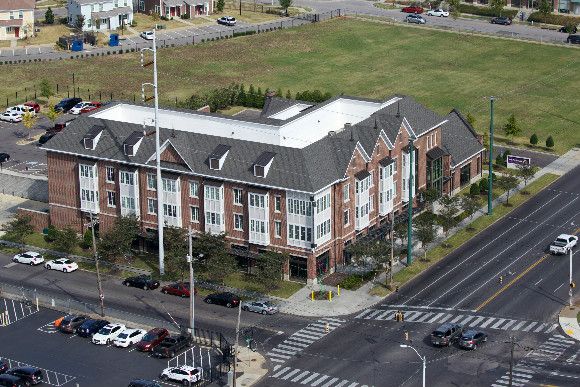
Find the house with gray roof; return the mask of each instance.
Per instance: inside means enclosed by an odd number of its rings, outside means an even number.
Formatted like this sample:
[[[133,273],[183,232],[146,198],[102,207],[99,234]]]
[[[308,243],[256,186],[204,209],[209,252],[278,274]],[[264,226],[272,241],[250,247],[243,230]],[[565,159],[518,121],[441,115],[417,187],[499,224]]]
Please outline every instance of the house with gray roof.
[[[213,14],[213,1],[205,0],[138,0],[138,12],[144,13],[149,15],[154,12],[161,16],[169,18],[194,18],[198,16]]]
[[[259,117],[233,116],[182,109],[161,107],[158,114],[162,187],[157,187],[154,112],[152,105],[130,102],[115,102],[80,117],[46,144],[51,224],[59,228],[69,226],[84,233],[87,216],[91,212],[99,218],[101,232],[105,232],[119,215],[136,214],[143,232],[141,247],[147,248],[147,233],[155,232],[160,215],[168,226],[191,228],[195,232],[226,233],[231,250],[248,266],[262,250],[271,249],[288,253],[290,258],[284,265],[285,278],[313,282],[317,276],[333,272],[340,265],[350,264],[344,248],[404,211],[409,205],[419,206],[422,189],[437,189],[441,194],[453,193],[480,176],[483,150],[480,137],[456,109],[444,118],[409,96],[395,94],[381,100],[359,98],[340,95],[321,103],[312,103],[269,96]],[[413,158],[410,154],[411,137],[413,141]]]
[[[130,25],[133,21],[133,4],[132,0],[68,0],[67,5],[67,21],[69,26],[75,27],[79,16],[84,17],[83,31],[115,30],[123,25]]]

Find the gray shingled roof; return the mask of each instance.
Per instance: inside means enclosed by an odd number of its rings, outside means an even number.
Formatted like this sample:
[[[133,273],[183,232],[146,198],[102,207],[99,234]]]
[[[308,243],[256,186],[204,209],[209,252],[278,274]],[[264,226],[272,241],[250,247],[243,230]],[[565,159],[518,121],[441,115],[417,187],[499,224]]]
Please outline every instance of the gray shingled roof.
[[[451,167],[453,168],[463,161],[484,150],[484,148],[475,137],[476,132],[473,129],[455,108],[444,118],[448,120],[442,127],[442,142],[441,146],[451,157]]]
[[[380,110],[379,112],[396,116],[398,111],[402,117],[405,117],[411,126],[416,136],[420,136],[428,130],[436,126],[442,122],[444,118],[409,96],[395,94],[384,99],[387,100],[397,97],[402,99]]]

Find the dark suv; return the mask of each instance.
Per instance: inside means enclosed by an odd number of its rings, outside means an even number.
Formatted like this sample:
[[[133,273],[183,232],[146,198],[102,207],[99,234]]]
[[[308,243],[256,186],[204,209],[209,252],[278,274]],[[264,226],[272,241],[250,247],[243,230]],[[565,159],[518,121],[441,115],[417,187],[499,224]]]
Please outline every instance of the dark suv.
[[[580,35],[569,35],[567,38],[566,42],[568,43],[575,44],[580,44]]]
[[[241,301],[240,297],[232,293],[226,292],[222,293],[216,293],[208,295],[205,299],[205,302],[209,304],[215,303],[216,304],[223,305],[229,308],[237,307]]]
[[[74,333],[78,327],[87,321],[89,317],[85,315],[69,315],[64,318],[61,322],[59,326],[59,331],[67,333]]]
[[[15,376],[19,378],[27,385],[32,385],[41,383],[43,380],[43,375],[41,370],[39,369],[27,366],[17,368],[13,369],[7,371],[8,374]]]
[[[98,332],[100,329],[109,324],[109,322],[105,320],[100,320],[90,319],[81,325],[77,330],[77,334],[82,337],[90,337],[94,334]]]
[[[67,98],[63,99],[57,104],[54,106],[55,111],[59,111],[65,113],[69,111],[71,109],[78,103],[82,101],[82,99],[77,97],[75,98]]]
[[[22,379],[16,376],[11,375],[7,374],[4,374],[0,375],[0,386],[3,387],[22,387],[26,386]]]
[[[430,337],[432,344],[436,346],[450,346],[454,342],[460,339],[463,334],[463,325],[450,323],[446,323],[441,326],[431,333]]]
[[[144,275],[140,275],[142,276],[132,277],[128,278],[123,281],[123,285],[127,286],[131,286],[141,288],[145,290],[152,290],[157,288],[160,286],[160,282],[154,279],[150,276]]]

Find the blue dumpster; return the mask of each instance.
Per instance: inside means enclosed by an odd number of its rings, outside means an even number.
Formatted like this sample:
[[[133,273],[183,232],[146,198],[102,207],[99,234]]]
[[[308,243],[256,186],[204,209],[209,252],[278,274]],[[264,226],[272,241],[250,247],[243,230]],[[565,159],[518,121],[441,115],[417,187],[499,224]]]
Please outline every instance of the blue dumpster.
[[[109,45],[112,46],[118,46],[119,44],[119,38],[118,34],[114,33],[116,34],[110,34],[110,41]]]
[[[79,39],[75,40],[74,39],[71,50],[74,51],[82,51],[83,49],[83,41]]]

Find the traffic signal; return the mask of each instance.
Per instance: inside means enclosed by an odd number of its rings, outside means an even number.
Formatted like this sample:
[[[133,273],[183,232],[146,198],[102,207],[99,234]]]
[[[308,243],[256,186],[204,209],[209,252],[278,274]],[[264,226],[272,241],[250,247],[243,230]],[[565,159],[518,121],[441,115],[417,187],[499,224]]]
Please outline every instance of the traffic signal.
[[[503,276],[500,275],[499,278],[499,283],[502,284],[503,280]]]
[[[395,291],[396,292],[398,292],[399,288],[398,284],[397,286],[396,284]]]
[[[329,325],[327,322],[325,325],[325,332],[328,333],[329,331]]]
[[[405,332],[405,340],[408,341],[409,340],[409,336],[408,332]]]
[[[575,287],[575,283],[571,282],[570,285],[571,288],[574,288]]]

